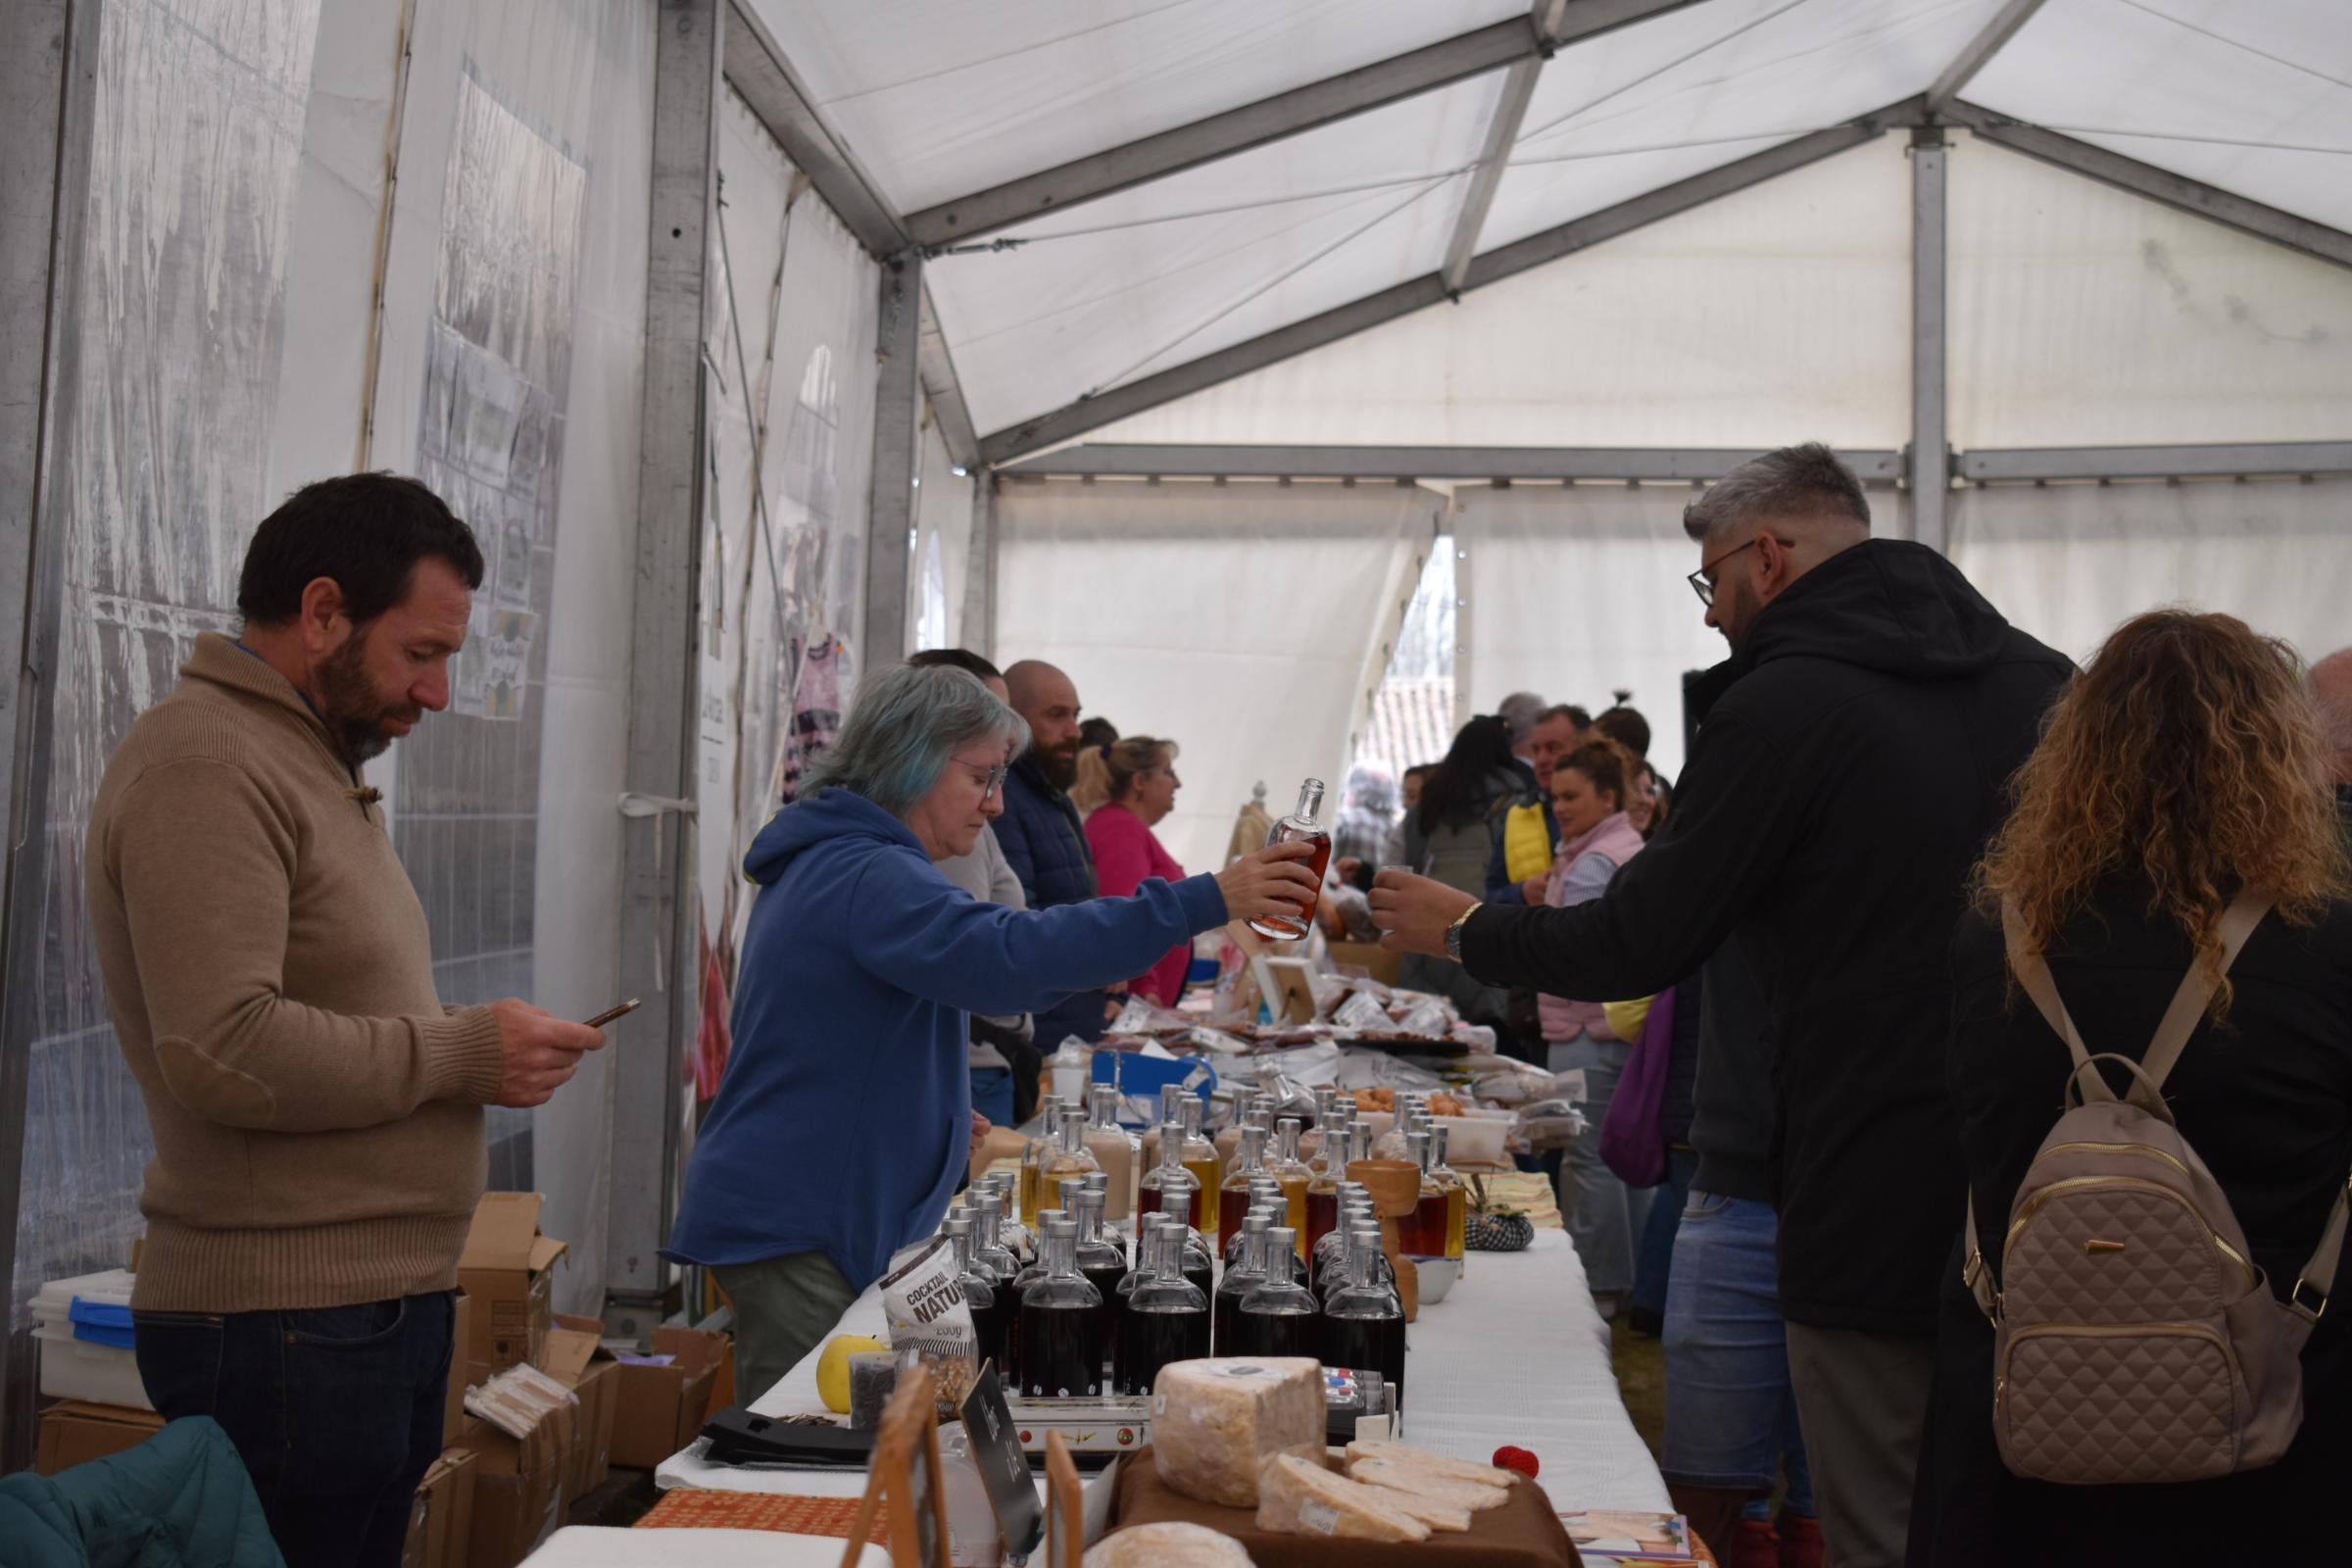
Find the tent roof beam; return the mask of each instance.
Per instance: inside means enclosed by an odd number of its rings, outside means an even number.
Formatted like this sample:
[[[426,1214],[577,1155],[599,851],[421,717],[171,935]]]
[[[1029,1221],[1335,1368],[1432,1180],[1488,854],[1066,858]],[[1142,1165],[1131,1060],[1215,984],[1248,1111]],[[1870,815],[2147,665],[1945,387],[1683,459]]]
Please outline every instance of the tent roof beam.
[[[1930,113],[1938,113],[1958,99],[1967,86],[2040,8],[2045,0],[2009,0],[1950,64],[1928,90],[1926,100]]]

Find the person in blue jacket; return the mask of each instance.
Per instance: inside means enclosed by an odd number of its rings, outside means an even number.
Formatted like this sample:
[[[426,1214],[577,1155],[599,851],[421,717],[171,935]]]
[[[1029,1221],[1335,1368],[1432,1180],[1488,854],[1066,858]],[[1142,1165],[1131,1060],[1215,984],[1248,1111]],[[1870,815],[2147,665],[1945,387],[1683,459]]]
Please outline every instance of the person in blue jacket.
[[[1317,893],[1298,845],[1274,846],[1210,876],[1145,881],[1135,896],[1027,910],[981,903],[948,881],[935,862],[971,851],[984,825],[1002,811],[1004,773],[1029,740],[1026,723],[965,670],[897,667],[869,681],[834,747],[816,760],[804,799],[775,815],[751,846],[744,870],[760,887],[748,923],[733,1017],[734,1049],[689,1162],[681,1207],[665,1256],[710,1266],[737,1310],[737,1351],[746,1402],[763,1393],[829,1333],[857,1296],[883,1276],[892,1253],[931,1233],[965,1177],[971,1128],[966,1015],[1034,1012],[1064,996],[1141,972],[1171,947],[1233,920],[1296,911]]]

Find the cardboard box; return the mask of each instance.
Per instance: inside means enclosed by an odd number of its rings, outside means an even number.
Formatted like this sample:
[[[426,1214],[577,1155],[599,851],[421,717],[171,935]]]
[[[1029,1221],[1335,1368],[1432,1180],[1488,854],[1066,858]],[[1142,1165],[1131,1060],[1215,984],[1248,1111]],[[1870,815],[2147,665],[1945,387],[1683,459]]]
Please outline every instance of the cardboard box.
[[[674,1357],[670,1366],[641,1366],[622,1362],[618,1367],[618,1399],[612,1445],[612,1464],[640,1469],[652,1469],[689,1444],[705,1423],[720,1365],[732,1348],[724,1334],[666,1326],[654,1331],[651,1352]]]
[[[576,1444],[577,1408],[568,1403],[543,1420],[521,1441],[477,1418],[469,1417],[460,1446],[474,1455],[474,1483],[466,1562],[468,1568],[514,1568],[539,1546],[563,1523],[564,1478]]]
[[[542,1200],[538,1194],[491,1192],[479,1200],[460,1265],[460,1285],[471,1301],[467,1361],[469,1381],[479,1384],[497,1372],[524,1361],[538,1363],[551,1323],[552,1271],[567,1244],[539,1235],[538,1222]]]
[[[78,1400],[63,1400],[48,1407],[40,1417],[34,1469],[39,1476],[52,1476],[75,1465],[116,1454],[136,1446],[163,1429],[163,1417],[151,1411]]]
[[[1328,953],[1338,965],[1361,967],[1373,979],[1392,986],[1396,984],[1401,955],[1385,950],[1375,943],[1331,942]]]
[[[575,1499],[603,1485],[610,1473],[612,1444],[618,1397],[618,1363],[603,1348],[601,1320],[556,1313],[540,1370],[574,1393],[580,1400],[579,1430],[566,1494]]]
[[[437,1458],[420,1483],[414,1501],[410,1529],[404,1546],[401,1568],[468,1568],[477,1457],[470,1449],[451,1448]]]
[[[455,1445],[462,1434],[466,1418],[463,1401],[469,1379],[471,1356],[471,1306],[469,1298],[462,1290],[456,1294],[453,1327],[453,1350],[445,1400],[444,1427],[442,1441],[445,1449]]]

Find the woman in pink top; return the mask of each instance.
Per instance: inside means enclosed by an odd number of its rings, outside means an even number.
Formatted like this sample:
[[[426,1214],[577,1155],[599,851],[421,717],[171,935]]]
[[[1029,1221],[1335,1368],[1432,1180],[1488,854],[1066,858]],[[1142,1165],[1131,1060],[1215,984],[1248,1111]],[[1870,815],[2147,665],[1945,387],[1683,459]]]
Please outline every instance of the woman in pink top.
[[[1159,843],[1152,828],[1171,812],[1180,782],[1174,767],[1177,745],[1146,736],[1132,736],[1081,754],[1078,780],[1071,794],[1083,808],[1094,804],[1084,828],[1096,866],[1100,893],[1105,897],[1131,897],[1145,880],[1156,877],[1175,884],[1186,873]],[[1171,1007],[1181,996],[1191,958],[1190,946],[1178,946],[1129,986],[1132,994]]]
[[[1633,1287],[1634,1238],[1642,1226],[1635,1198],[1600,1158],[1598,1131],[1632,1048],[1612,1031],[1600,1003],[1540,995],[1539,1010],[1552,1072],[1582,1069],[1587,1086],[1582,1107],[1592,1131],[1562,1152],[1559,1200],[1565,1223],[1596,1299],[1608,1306]],[[1598,899],[1616,873],[1645,843],[1625,809],[1634,800],[1639,763],[1614,741],[1595,737],[1556,762],[1551,785],[1551,805],[1561,843],[1546,884],[1546,903],[1557,908]]]

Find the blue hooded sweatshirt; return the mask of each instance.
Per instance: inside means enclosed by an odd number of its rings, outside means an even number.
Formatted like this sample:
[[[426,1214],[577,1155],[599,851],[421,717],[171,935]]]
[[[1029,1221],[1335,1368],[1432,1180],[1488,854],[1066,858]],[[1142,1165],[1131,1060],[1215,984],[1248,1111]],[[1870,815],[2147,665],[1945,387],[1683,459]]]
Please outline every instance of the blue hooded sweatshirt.
[[[828,789],[780,812],[760,832],[744,867],[761,889],[750,915],[733,1016],[734,1049],[692,1156],[667,1256],[708,1265],[747,1264],[808,1250],[824,1251],[858,1292],[879,1280],[892,1253],[931,1233],[966,1175],[969,1124],[966,1015],[1033,1012],[1069,994],[1142,972],[1172,946],[1226,922],[1223,895],[1210,876],[1146,881],[1136,895],[1022,911],[976,901],[945,879],[908,827],[861,796]]]

